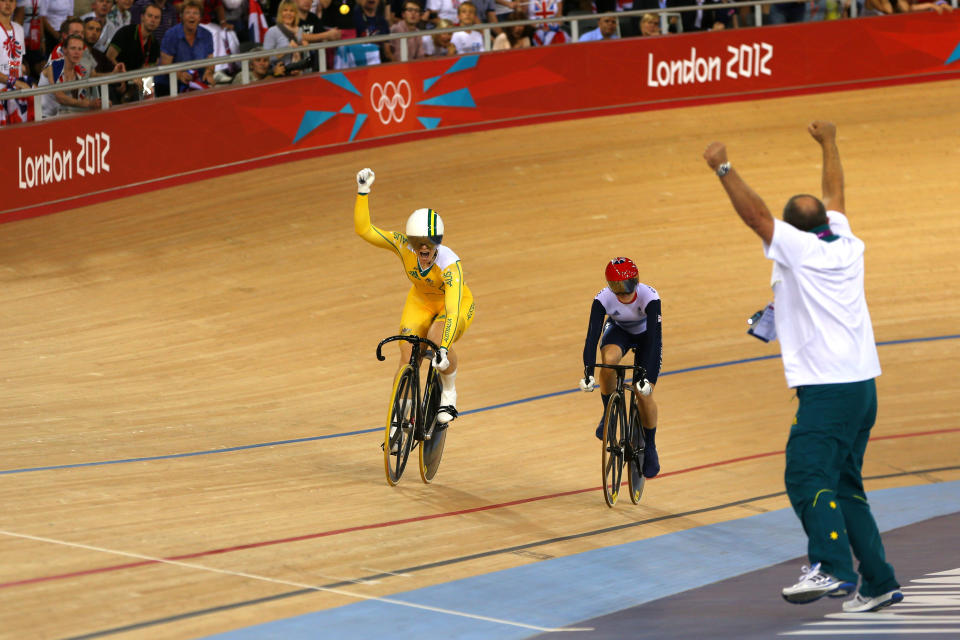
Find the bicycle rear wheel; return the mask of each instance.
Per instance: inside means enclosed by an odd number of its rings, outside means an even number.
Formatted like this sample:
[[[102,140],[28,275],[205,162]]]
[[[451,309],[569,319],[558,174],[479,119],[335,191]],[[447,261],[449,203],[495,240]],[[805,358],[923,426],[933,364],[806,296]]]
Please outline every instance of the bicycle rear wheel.
[[[624,461],[623,437],[625,424],[623,412],[622,396],[615,392],[610,397],[605,410],[602,449],[602,471],[604,500],[610,508],[616,503],[622,479],[622,472]]]
[[[394,486],[399,482],[407,462],[414,440],[413,429],[417,396],[417,390],[414,384],[414,373],[410,365],[405,365],[396,376],[385,428],[383,449],[385,474],[389,485]]]
[[[629,444],[627,457],[629,470],[628,474],[630,497],[633,504],[638,504],[642,495],[646,479],[642,472],[642,467],[645,444],[642,433],[642,426],[636,406],[632,406],[630,414],[629,427],[627,431],[627,436]]]
[[[447,425],[438,423],[437,416],[440,404],[441,385],[437,371],[431,367],[428,373],[423,403],[423,434],[432,434],[430,439],[424,439],[419,450],[420,475],[423,482],[429,484],[437,473],[443,453],[447,431]]]

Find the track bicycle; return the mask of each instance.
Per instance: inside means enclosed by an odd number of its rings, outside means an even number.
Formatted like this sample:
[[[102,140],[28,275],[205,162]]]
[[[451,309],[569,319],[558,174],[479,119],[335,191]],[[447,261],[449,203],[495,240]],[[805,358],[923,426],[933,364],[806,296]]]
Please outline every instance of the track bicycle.
[[[438,422],[437,416],[440,405],[441,384],[438,371],[430,365],[421,397],[421,365],[423,357],[430,361],[440,349],[432,340],[413,335],[396,335],[384,339],[377,345],[376,356],[379,361],[387,359],[382,354],[382,347],[387,343],[400,340],[411,343],[412,348],[409,362],[403,365],[396,375],[387,416],[383,448],[385,474],[389,485],[394,486],[399,483],[412,449],[418,446],[420,475],[423,482],[429,484],[437,473],[445,443],[447,425]]]
[[[602,472],[604,500],[610,508],[616,503],[621,485],[624,464],[628,466],[628,482],[631,501],[635,504],[639,503],[645,484],[645,478],[642,473],[642,467],[645,444],[636,396],[638,392],[633,384],[625,385],[626,371],[633,371],[633,381],[644,380],[647,375],[643,367],[635,363],[631,365],[619,365],[597,364],[595,366],[614,370],[616,374],[616,387],[609,399],[604,414],[602,452]],[[627,393],[629,396],[630,414],[626,411]]]

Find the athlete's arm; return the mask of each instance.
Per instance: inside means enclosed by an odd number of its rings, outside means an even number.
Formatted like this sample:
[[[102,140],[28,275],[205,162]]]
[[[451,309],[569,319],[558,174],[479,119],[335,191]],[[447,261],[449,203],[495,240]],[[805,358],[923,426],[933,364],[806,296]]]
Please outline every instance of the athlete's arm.
[[[459,314],[463,296],[463,275],[460,261],[458,260],[447,267],[443,270],[445,311],[446,318],[441,341],[439,346],[449,349],[459,328],[460,319]]]
[[[717,171],[724,164],[726,170],[720,178],[722,184],[736,212],[746,225],[752,229],[768,246],[773,238],[774,224],[772,215],[764,202],[760,197],[743,179],[738,173],[736,169],[729,166],[725,145],[718,142],[710,143],[703,156],[712,170]]]
[[[651,362],[660,357],[655,352],[662,344],[661,303],[661,299],[655,299],[650,301],[644,310],[646,317],[646,330],[647,338],[645,342],[645,348],[643,353],[638,353],[639,362],[644,363]]]
[[[584,375],[586,379],[594,374],[594,369],[596,362],[597,347],[601,334],[606,313],[605,309],[599,300],[594,299],[591,309],[587,335],[585,341],[583,353]]]
[[[815,121],[808,126],[808,131],[815,140],[821,145],[823,157],[822,172],[822,191],[823,203],[826,209],[845,213],[844,188],[844,177],[838,149],[836,143],[836,128],[833,123],[822,121]]]
[[[398,242],[395,238],[395,234],[380,229],[372,224],[370,218],[369,206],[368,202],[369,198],[369,194],[358,194],[356,199],[354,217],[355,229],[356,233],[369,243],[381,248],[393,250],[399,256],[399,249]]]

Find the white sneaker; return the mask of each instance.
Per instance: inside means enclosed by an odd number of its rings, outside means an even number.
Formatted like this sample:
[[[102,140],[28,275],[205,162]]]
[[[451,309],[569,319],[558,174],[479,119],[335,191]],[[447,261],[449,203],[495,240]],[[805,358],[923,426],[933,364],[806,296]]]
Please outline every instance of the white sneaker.
[[[782,596],[786,601],[796,604],[803,604],[815,601],[828,594],[839,589],[853,589],[855,584],[837,579],[826,573],[820,571],[820,564],[819,562],[810,567],[803,566],[799,581],[795,584],[782,590]]]
[[[859,592],[851,599],[843,602],[842,608],[844,612],[851,613],[872,612],[897,603],[903,601],[904,595],[899,589],[895,589],[884,594],[871,598],[864,597]]]
[[[457,393],[455,389],[447,390],[445,389],[441,391],[440,400],[440,405],[437,416],[438,423],[447,424],[457,417],[457,412],[455,408],[457,397]]]

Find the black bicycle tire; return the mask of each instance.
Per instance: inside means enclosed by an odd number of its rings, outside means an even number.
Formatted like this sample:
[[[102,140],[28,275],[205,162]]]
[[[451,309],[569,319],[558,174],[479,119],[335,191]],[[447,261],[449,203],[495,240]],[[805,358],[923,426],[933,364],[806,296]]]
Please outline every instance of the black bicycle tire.
[[[630,497],[633,504],[639,504],[645,485],[645,477],[642,472],[644,442],[641,423],[638,410],[634,403],[631,410],[628,432],[631,450],[639,457],[635,461],[632,455],[628,463],[628,478]]]
[[[397,430],[395,437],[400,439],[396,452],[392,451],[392,444],[390,432],[398,407],[409,406],[411,413],[416,411],[416,406],[418,391],[415,387],[414,380],[414,372],[410,365],[405,365],[396,376],[390,402],[384,436],[384,468],[387,481],[390,486],[396,486],[400,480],[407,463],[413,444],[412,419],[405,421],[411,426],[407,429],[401,422],[401,428]],[[409,400],[409,405],[404,405],[403,400]],[[415,416],[404,416],[411,419]]]
[[[623,451],[622,444],[624,424],[622,397],[618,392],[614,392],[609,398],[604,414],[603,439],[601,449],[601,464],[604,500],[611,509],[616,503],[622,479],[623,459]]]
[[[425,484],[430,484],[438,471],[444,448],[447,431],[446,425],[437,424],[437,415],[440,404],[440,394],[442,389],[439,375],[432,367],[428,373],[423,402],[423,424],[425,433],[433,426],[432,439],[421,441],[419,455],[419,464],[421,479]]]

